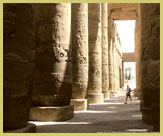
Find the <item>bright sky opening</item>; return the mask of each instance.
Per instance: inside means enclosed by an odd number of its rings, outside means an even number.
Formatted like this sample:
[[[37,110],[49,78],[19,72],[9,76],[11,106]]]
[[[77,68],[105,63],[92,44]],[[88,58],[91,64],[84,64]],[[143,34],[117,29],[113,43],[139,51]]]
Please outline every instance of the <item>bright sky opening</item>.
[[[114,21],[117,27],[117,31],[119,34],[121,42],[122,50],[122,52],[134,52],[135,38],[135,20],[122,20],[120,21]]]

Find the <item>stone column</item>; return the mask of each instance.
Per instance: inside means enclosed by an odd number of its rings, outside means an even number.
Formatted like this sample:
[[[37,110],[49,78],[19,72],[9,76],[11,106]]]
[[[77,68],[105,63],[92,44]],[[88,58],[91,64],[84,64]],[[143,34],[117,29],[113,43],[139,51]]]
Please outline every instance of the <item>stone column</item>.
[[[89,103],[102,103],[103,101],[102,84],[102,64],[101,59],[102,61],[101,52],[101,4],[99,3],[91,3],[89,4],[88,5],[88,20],[89,46],[89,76],[88,93],[88,99]]]
[[[86,97],[88,81],[88,4],[79,4],[73,3],[72,6],[72,50],[73,58],[72,56],[73,62],[73,83],[71,100],[71,104],[74,105],[74,109],[77,110],[87,110],[87,101]]]
[[[110,98],[109,83],[109,73],[108,62],[109,64],[108,59],[108,13],[107,15],[108,11],[107,3],[103,3],[101,4],[102,8],[102,91],[104,95],[104,98]]]
[[[30,112],[30,120],[47,121],[58,121],[71,119],[73,116],[73,106],[69,106],[71,97],[72,87],[72,73],[71,50],[71,41],[70,37],[71,31],[71,4],[66,4],[58,3],[56,4],[36,4],[36,9],[35,13],[36,21],[36,50],[35,61],[36,69],[35,73],[34,90],[32,101],[32,106]]]
[[[140,15],[139,15],[136,20],[135,29],[135,54],[136,68],[136,89],[134,91],[134,95],[140,99],[140,92],[141,94],[140,85],[141,80],[140,75],[141,77],[140,72],[140,55],[141,51],[140,44],[140,20],[139,22],[140,18]]]
[[[19,132],[23,133],[24,132],[36,132],[36,126],[28,123],[29,115],[29,111],[31,103],[32,92],[33,88],[32,85],[33,81],[34,59],[34,4],[8,4],[4,3],[3,6],[3,16],[4,14],[3,23],[3,79],[3,128],[4,132],[9,133],[15,132],[15,133]]]
[[[110,16],[108,19],[108,56],[109,60],[108,58],[109,68],[108,67],[109,71],[109,91],[112,92],[113,86],[113,64],[112,57],[113,59],[112,52],[112,22],[111,24],[112,21]]]
[[[140,21],[141,25],[141,53],[140,57],[141,61],[140,60],[141,80],[141,87],[140,85],[142,92],[141,103],[141,107],[142,117],[144,121],[153,125],[153,130],[155,131],[159,131],[160,129],[160,5],[159,3],[155,4],[151,3],[153,4],[140,4],[139,7],[141,17]]]
[[[111,93],[113,97],[115,93],[115,80],[116,82],[115,75],[115,67],[116,69],[115,65],[116,67],[115,58],[115,54],[116,56],[115,52],[116,54],[115,49],[115,27],[113,21],[112,24],[113,29],[112,40],[112,55],[113,69],[112,67],[113,71],[113,78],[112,82],[113,80],[112,84],[113,82],[112,93]]]

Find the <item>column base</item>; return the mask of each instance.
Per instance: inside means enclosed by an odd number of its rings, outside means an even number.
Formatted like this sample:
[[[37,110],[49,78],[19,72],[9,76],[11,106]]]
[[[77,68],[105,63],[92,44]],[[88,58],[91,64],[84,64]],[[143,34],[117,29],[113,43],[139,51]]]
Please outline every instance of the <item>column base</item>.
[[[152,124],[153,120],[152,122],[152,112],[151,108],[145,107],[141,107],[142,117],[142,118],[146,123],[151,124]]]
[[[68,106],[54,107],[31,107],[30,109],[29,120],[34,121],[65,121],[70,119],[74,117],[74,106],[72,105]]]
[[[4,133],[36,133],[36,125],[31,123],[28,123],[27,126],[19,129],[13,130],[4,131]]]
[[[115,89],[114,91],[113,89],[110,93],[110,97],[115,97],[116,95]]]
[[[102,92],[104,95],[104,99],[106,99],[110,98],[110,91],[102,91]]]
[[[74,111],[83,111],[88,109],[87,104],[87,99],[71,99],[71,105],[74,105]]]
[[[104,94],[102,93],[88,93],[87,99],[88,97],[88,102],[89,104],[98,103],[103,103],[104,101]]]

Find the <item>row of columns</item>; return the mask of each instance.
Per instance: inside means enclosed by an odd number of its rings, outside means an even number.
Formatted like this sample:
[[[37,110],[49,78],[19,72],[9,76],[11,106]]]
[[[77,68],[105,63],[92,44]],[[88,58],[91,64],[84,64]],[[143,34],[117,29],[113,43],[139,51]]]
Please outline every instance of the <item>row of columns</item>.
[[[108,31],[109,29],[108,36],[108,47],[109,63],[109,88],[111,95],[111,96],[115,96],[120,90],[120,88],[122,88],[123,81],[122,77],[123,79],[122,73],[123,75],[122,66],[122,58],[121,43],[120,38],[117,31],[116,25],[113,20],[110,13],[108,20]]]
[[[4,74],[7,74],[4,79],[4,111],[5,115],[4,126],[5,130],[16,129],[27,126],[28,116],[29,114],[29,120],[48,121],[58,121],[71,119],[74,115],[74,110],[87,110],[90,103],[103,103],[105,98],[110,98],[110,93],[114,89],[118,89],[118,81],[119,75],[117,76],[119,69],[121,59],[120,54],[120,40],[116,32],[112,39],[108,40],[109,35],[108,24],[108,11],[106,2],[102,4],[100,3],[89,4],[83,3],[79,4],[61,3],[54,4],[30,4],[30,6],[25,4],[16,4],[6,5],[6,9],[4,10],[4,14],[10,13],[5,23],[8,22],[8,18],[16,22],[12,23],[15,24],[14,31],[6,32],[4,38],[9,38],[4,43],[4,56],[12,56],[12,54],[21,57],[31,65],[29,69],[27,65],[23,70],[20,62],[14,62],[18,66],[13,66],[8,59],[4,61],[6,65],[3,66],[13,69],[5,69]],[[17,114],[18,110],[21,114],[21,109],[15,109],[15,118],[11,118],[13,113],[7,107],[13,102],[13,98],[9,97],[15,94],[10,93],[10,89],[14,91],[12,86],[7,86],[7,84],[11,84],[7,78],[8,74],[12,78],[11,82],[16,81],[15,77],[25,83],[21,90],[18,82],[14,82],[15,89],[20,89],[20,92],[27,91],[29,100],[25,99],[23,101],[21,93],[17,93],[18,97],[20,95],[22,101],[19,103],[24,103],[28,100],[28,106],[26,112],[24,119],[21,126],[16,126],[17,123],[11,122],[19,119]],[[29,73],[29,77],[20,72],[21,76],[25,79],[30,79],[29,83],[12,74],[14,68],[21,69],[23,73],[24,71]],[[12,12],[18,19],[16,20],[11,17]],[[26,18],[20,13],[25,13],[27,14]],[[22,22],[25,29],[20,28]],[[113,31],[115,31],[114,25],[112,25]],[[9,105],[8,99],[12,99]],[[11,123],[15,124],[15,127],[10,124]],[[20,41],[21,37],[25,39]],[[12,46],[8,46],[11,44],[15,44]],[[20,12],[23,7],[23,12]],[[33,74],[27,71],[30,70]],[[20,48],[18,45],[21,43]],[[12,36],[12,32],[15,32]],[[15,50],[12,48],[16,47]],[[30,103],[31,105],[29,110]]]

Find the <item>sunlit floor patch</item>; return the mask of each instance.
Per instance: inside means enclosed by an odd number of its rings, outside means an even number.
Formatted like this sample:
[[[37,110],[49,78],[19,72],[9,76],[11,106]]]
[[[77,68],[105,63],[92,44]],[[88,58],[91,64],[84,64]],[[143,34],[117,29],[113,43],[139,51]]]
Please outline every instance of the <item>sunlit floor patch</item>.
[[[106,107],[112,109],[118,108],[116,107]]]
[[[132,115],[132,117],[142,117],[142,115]]]
[[[147,129],[128,129],[125,131],[134,132],[147,132]]]
[[[67,125],[80,124],[78,125],[84,124],[82,125],[87,124],[92,124],[92,122],[42,122],[34,121],[30,121],[30,123],[32,123],[36,125],[37,126],[50,125],[60,125],[58,124],[63,125]]]
[[[90,104],[88,105],[109,105],[120,104],[124,104],[124,102],[104,102],[106,103],[102,103]]]
[[[98,111],[92,110],[88,110],[86,111],[74,111],[74,113],[117,113],[117,111]]]

